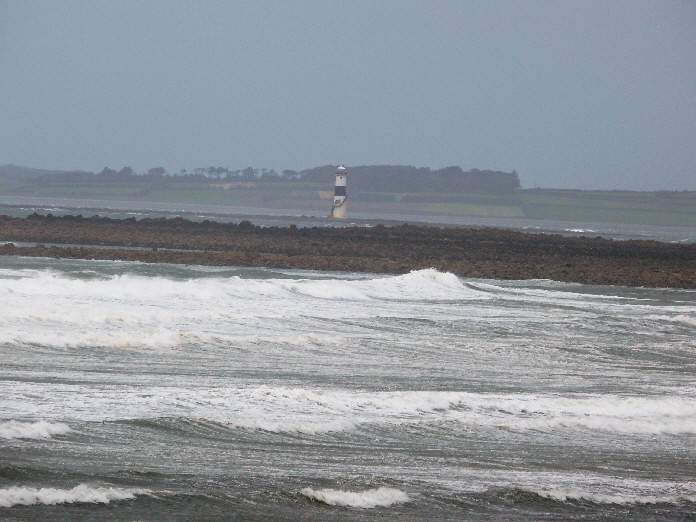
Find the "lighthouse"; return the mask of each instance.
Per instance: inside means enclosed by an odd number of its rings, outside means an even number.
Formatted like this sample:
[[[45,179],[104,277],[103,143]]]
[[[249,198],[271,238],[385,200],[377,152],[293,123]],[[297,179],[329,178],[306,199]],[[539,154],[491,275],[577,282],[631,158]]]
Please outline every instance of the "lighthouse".
[[[347,197],[346,186],[346,176],[347,172],[344,166],[339,166],[335,174],[336,175],[335,188],[331,217],[338,218],[346,218],[346,201]]]

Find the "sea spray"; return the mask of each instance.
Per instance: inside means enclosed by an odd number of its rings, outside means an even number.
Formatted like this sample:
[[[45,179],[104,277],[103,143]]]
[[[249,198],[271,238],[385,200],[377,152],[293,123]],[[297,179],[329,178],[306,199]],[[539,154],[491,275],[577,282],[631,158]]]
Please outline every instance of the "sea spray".
[[[333,520],[347,517],[356,522],[495,519],[622,520],[692,519],[696,513],[696,484],[693,480],[696,391],[694,373],[696,292],[513,281],[481,281],[430,270],[395,276],[229,269],[5,257],[0,260],[0,420],[13,438],[0,438],[2,493],[5,502],[0,519],[53,520],[69,518],[135,520],[220,520]],[[62,425],[75,432],[52,433]],[[137,488],[153,492],[140,497]]]
[[[13,421],[0,422],[0,438],[7,439],[46,439],[59,434],[63,434],[71,431],[68,425],[63,423],[52,423],[44,421],[32,422]]]
[[[614,504],[618,505],[643,504],[678,504],[686,502],[692,503],[696,502],[696,494],[650,495],[639,495],[628,493],[594,493],[586,491],[568,488],[544,489],[523,488],[521,489],[548,499],[563,502],[585,502],[597,504]]]
[[[37,504],[52,505],[68,503],[108,503],[112,501],[136,499],[136,495],[147,493],[143,489],[127,489],[108,487],[95,487],[85,484],[81,484],[71,489],[15,487],[0,489],[0,507],[11,507],[17,505],[33,505]]]
[[[410,500],[409,496],[405,493],[396,489],[384,487],[355,492],[330,489],[314,490],[310,488],[304,488],[299,492],[309,498],[331,505],[347,506],[357,508],[373,508],[390,506],[394,504],[404,503]]]

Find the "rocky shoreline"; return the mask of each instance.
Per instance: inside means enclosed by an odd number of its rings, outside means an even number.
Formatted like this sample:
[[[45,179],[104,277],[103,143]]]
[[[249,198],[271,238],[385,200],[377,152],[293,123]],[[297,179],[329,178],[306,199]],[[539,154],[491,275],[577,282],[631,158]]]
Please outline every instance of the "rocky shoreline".
[[[215,266],[240,266],[397,274],[430,267],[467,277],[506,279],[546,279],[587,284],[657,287],[696,289],[696,244],[675,244],[641,240],[619,241],[595,237],[568,237],[556,234],[536,234],[493,228],[444,228],[409,225],[341,228],[325,227],[258,227],[246,220],[240,223],[194,222],[179,218],[112,219],[97,216],[89,218],[78,216],[53,217],[34,214],[25,218],[0,217],[0,241],[9,243],[0,246],[0,255],[191,264]],[[16,246],[12,242],[39,243],[35,246]]]

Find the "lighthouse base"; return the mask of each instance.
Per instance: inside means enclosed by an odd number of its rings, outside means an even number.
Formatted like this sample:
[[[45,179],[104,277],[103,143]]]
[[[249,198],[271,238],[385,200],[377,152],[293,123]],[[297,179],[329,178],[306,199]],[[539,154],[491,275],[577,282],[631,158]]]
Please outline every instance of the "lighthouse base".
[[[346,209],[346,205],[344,204],[338,207],[334,207],[332,210],[331,216],[329,217],[335,218],[339,218],[343,219],[347,217]]]

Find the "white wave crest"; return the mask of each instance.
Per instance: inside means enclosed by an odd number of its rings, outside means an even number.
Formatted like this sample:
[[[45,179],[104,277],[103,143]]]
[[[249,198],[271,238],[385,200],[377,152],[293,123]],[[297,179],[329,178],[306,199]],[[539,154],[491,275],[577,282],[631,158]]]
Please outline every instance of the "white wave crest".
[[[455,288],[460,289],[465,287],[457,276],[449,272],[441,272],[434,268],[428,269],[414,270],[404,275],[398,277],[403,281],[414,283],[426,282],[431,284],[436,283],[445,287]]]
[[[696,417],[683,417],[666,415],[661,417],[627,418],[596,415],[575,417],[567,416],[561,416],[550,418],[522,419],[511,422],[507,426],[513,429],[536,430],[568,428],[583,428],[592,430],[634,434],[665,435],[696,434]]]
[[[474,297],[489,298],[487,294],[470,288],[463,284],[455,274],[431,269],[416,270],[404,275],[380,277],[361,280],[344,280],[340,279],[324,280],[315,280],[305,279],[292,281],[288,280],[275,280],[274,283],[292,293],[316,298],[345,301],[391,300],[396,299],[433,300],[470,298]]]
[[[210,419],[214,421],[231,427],[255,430],[259,430],[277,433],[299,433],[312,435],[313,434],[337,432],[349,431],[355,429],[355,424],[349,420],[339,419],[322,422],[284,420],[280,421],[256,419],[239,419],[222,421]]]
[[[136,389],[116,386],[107,390],[83,384],[24,383],[11,385],[0,383],[0,408],[8,416],[19,418],[28,411],[47,422],[32,423],[12,421],[0,425],[0,438],[40,438],[66,432],[70,429],[63,423],[69,420],[92,421],[168,417],[181,417],[199,419],[230,427],[282,433],[302,433],[309,434],[352,431],[365,425],[436,424],[456,422],[472,426],[499,428],[517,431],[547,431],[588,430],[612,433],[668,435],[696,434],[696,398],[691,396],[538,395],[528,394],[484,394],[467,392],[423,391],[379,391],[331,390],[276,387],[264,385],[256,387],[221,387],[185,389],[178,387],[149,387]]]
[[[674,316],[662,315],[651,315],[647,316],[648,319],[678,323],[680,323],[691,326],[696,326],[696,314],[679,314]]]
[[[33,505],[38,504],[53,505],[67,503],[109,503],[110,501],[134,499],[139,494],[144,494],[147,490],[113,488],[109,487],[92,487],[85,484],[81,484],[71,489],[14,487],[0,489],[0,507],[11,507],[17,505]]]
[[[450,413],[451,417],[463,423],[495,426],[513,430],[552,430],[581,429],[632,434],[675,435],[696,433],[696,398],[669,396],[664,397],[604,396],[551,397],[518,395],[502,396],[473,395],[468,399],[460,401],[464,411]]]
[[[408,502],[410,499],[407,494],[399,490],[385,487],[355,492],[330,489],[316,490],[309,488],[302,489],[300,493],[312,499],[323,502],[330,505],[336,505],[363,508],[372,508],[389,506],[395,504]]]
[[[390,300],[395,299],[417,300],[482,299],[487,299],[491,297],[489,293],[472,288],[466,285],[454,274],[447,272],[441,272],[433,268],[428,269],[416,270],[403,275],[377,278],[364,281],[357,281],[351,283],[364,289],[365,293],[373,298]]]
[[[582,501],[600,504],[616,504],[620,505],[637,504],[678,504],[684,502],[696,502],[696,495],[649,495],[589,493],[591,492],[573,490],[569,488],[547,489],[522,488],[525,490],[545,498],[562,502],[575,501]]]
[[[71,431],[68,425],[61,423],[51,423],[43,421],[35,422],[23,422],[11,421],[0,423],[0,438],[9,439],[45,439],[50,438],[54,435],[62,434]]]
[[[313,280],[301,280],[291,282],[279,281],[279,284],[286,287],[290,292],[321,299],[340,300],[349,300],[362,301],[370,299],[360,288],[356,287],[355,282],[336,280],[323,280],[319,281]]]
[[[10,342],[59,348],[100,347],[108,346],[125,350],[134,349],[164,352],[173,351],[189,339],[192,335],[172,329],[152,327],[153,328],[142,328],[138,331],[130,332],[115,329],[111,330],[96,328],[67,331],[41,331],[7,330],[0,334],[0,343],[6,343]]]
[[[377,276],[356,280],[336,278],[328,279],[244,279],[236,276],[181,280],[133,275],[107,276],[85,280],[49,272],[22,272],[24,277],[0,278],[0,343],[41,346],[60,350],[105,347],[136,351],[177,352],[193,346],[228,346],[236,342],[242,343],[264,332],[288,332],[291,337],[307,333],[293,329],[311,317],[322,321],[348,317],[407,316],[423,313],[419,306],[424,302],[457,300],[490,299],[490,292],[480,291],[462,283],[455,275],[427,269],[400,276]],[[319,329],[312,332],[321,338],[343,333]],[[312,339],[297,338],[297,346],[312,345]]]

